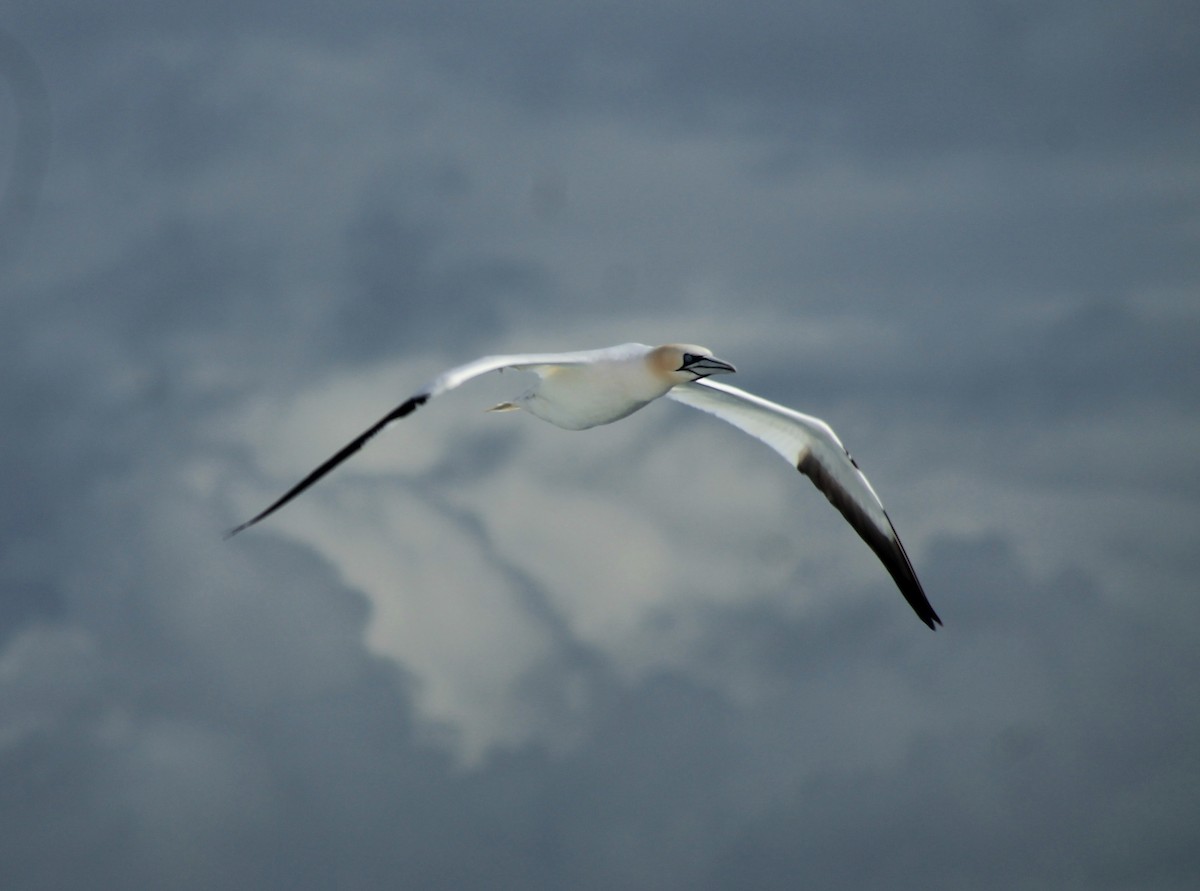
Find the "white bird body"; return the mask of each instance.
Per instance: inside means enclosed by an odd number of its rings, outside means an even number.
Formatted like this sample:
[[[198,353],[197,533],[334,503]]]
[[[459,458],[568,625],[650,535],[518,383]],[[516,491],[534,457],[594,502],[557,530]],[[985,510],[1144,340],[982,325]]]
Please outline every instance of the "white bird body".
[[[582,430],[620,420],[667,393],[676,382],[648,362],[654,348],[632,343],[596,352],[595,361],[578,364],[549,364],[529,367],[541,378],[536,384],[515,400],[517,406],[554,425],[567,430]]]
[[[539,380],[513,401],[496,406],[493,411],[522,409],[564,430],[582,430],[620,420],[663,396],[712,414],[764,442],[812,480],[879,557],[918,616],[932,629],[942,622],[926,598],[909,559],[877,494],[827,423],[728,385],[706,380],[711,375],[735,372],[733,366],[713,356],[706,348],[685,344],[670,344],[656,347],[632,342],[604,349],[564,353],[487,356],[443,373],[341,449],[261,513],[230,531],[229,537],[266,518],[348,458],[385,427],[411,413],[430,399],[490,371],[512,368],[533,371]]]

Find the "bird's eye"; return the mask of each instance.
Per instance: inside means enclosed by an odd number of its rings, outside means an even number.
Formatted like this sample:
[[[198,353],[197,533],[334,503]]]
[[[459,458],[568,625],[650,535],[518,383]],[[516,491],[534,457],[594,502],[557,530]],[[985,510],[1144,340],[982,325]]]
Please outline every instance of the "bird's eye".
[[[689,353],[684,353],[682,365],[685,367],[698,361],[703,357]]]

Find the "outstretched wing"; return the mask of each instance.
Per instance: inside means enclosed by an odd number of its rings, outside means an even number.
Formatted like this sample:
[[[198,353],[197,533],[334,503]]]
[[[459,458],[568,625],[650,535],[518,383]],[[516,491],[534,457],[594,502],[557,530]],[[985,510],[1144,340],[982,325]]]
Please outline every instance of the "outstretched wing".
[[[714,415],[764,442],[810,479],[844,517],[880,559],[919,618],[932,629],[942,622],[927,599],[906,552],[877,494],[833,431],[825,422],[728,385],[705,379],[675,386],[666,394],[669,398]]]
[[[299,495],[361,449],[367,442],[392,423],[407,416],[429,400],[486,373],[506,368],[525,369],[541,372],[547,367],[586,364],[622,355],[636,346],[631,344],[607,349],[559,353],[486,356],[448,370],[419,390],[342,448],[256,516],[228,531],[224,537],[228,538],[261,521]]]

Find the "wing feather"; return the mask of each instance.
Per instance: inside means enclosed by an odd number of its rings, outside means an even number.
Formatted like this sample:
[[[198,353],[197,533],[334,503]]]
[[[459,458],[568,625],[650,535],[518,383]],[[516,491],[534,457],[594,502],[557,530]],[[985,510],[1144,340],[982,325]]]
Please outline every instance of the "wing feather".
[[[225,533],[227,539],[256,524],[287,504],[361,449],[366,443],[388,426],[410,414],[430,399],[456,388],[473,379],[490,372],[509,368],[531,370],[540,374],[555,366],[588,364],[609,359],[621,359],[650,348],[638,344],[627,344],[616,347],[596,350],[556,353],[497,355],[483,357],[448,370],[431,381],[343,447],[257,515]]]
[[[725,384],[706,379],[676,386],[666,394],[669,398],[711,414],[764,442],[810,479],[850,524],[881,561],[918,617],[933,630],[941,621],[927,599],[906,552],[885,509],[873,488],[829,425],[820,420]]]

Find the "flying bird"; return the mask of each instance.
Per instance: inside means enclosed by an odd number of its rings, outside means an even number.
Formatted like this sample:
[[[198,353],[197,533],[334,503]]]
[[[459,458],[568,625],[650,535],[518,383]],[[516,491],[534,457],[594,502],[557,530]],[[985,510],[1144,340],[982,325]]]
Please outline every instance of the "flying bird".
[[[765,443],[814,483],[879,558],[918,617],[931,629],[942,623],[927,598],[892,523],[873,487],[827,423],[710,378],[714,375],[733,373],[736,369],[704,347],[686,344],[650,345],[631,343],[602,349],[561,353],[487,356],[446,371],[368,428],[260,513],[226,533],[229,538],[271,515],[334,469],[386,427],[412,413],[430,399],[489,372],[507,369],[531,370],[539,378],[533,386],[512,401],[493,406],[489,411],[525,410],[539,418],[566,430],[582,430],[620,420],[663,396],[718,417]]]

